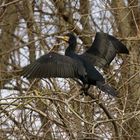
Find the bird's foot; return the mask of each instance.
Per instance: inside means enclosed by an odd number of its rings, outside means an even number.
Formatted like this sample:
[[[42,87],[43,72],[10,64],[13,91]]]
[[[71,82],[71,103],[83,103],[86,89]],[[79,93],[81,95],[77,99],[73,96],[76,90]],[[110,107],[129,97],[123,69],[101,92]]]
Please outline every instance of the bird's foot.
[[[82,95],[84,94],[85,96],[89,95],[87,94],[89,87],[90,89],[90,85],[85,85],[79,90],[83,93],[79,94]]]

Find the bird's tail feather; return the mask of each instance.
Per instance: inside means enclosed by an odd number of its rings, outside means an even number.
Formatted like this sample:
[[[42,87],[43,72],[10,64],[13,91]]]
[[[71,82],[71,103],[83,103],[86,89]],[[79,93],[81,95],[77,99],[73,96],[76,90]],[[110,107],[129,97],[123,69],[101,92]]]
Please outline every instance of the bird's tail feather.
[[[117,93],[115,89],[106,83],[98,81],[99,82],[96,82],[97,87],[104,92],[110,94],[108,95],[112,95],[114,97],[118,96],[117,95]]]

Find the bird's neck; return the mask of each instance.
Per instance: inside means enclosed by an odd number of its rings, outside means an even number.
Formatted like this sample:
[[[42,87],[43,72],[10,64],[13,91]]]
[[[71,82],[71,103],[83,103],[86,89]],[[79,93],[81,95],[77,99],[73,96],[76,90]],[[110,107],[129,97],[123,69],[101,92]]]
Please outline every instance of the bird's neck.
[[[73,43],[69,44],[69,45],[65,52],[65,55],[68,55],[75,52],[76,47],[76,43]]]

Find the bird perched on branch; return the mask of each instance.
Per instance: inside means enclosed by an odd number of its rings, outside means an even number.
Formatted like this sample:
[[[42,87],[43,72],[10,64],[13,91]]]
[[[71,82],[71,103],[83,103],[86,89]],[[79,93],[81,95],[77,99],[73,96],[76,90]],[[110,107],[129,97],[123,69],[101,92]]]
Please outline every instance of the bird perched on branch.
[[[76,36],[72,33],[69,33],[63,36],[57,36],[57,38],[61,39],[67,42],[69,46],[67,48],[65,52],[65,55],[61,55],[57,53],[53,52],[51,52],[42,56],[36,60],[32,63],[24,67],[22,73],[23,76],[29,78],[48,78],[52,77],[71,78],[77,78],[81,80],[83,84],[83,87],[87,89],[92,85],[94,85],[104,92],[109,94],[113,96],[117,96],[115,89],[105,82],[105,80],[98,70],[93,66],[103,67],[110,64],[112,60],[113,60],[117,53],[124,53],[128,54],[129,52],[125,45],[120,42],[119,40],[112,36],[108,34],[101,32],[97,32],[93,43],[89,49],[84,53],[80,55],[76,54],[75,51],[77,44]]]

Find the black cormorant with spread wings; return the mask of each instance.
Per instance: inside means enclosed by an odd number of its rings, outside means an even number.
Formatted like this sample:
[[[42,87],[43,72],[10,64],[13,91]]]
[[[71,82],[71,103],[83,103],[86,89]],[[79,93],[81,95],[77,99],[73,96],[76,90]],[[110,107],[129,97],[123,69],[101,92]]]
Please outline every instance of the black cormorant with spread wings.
[[[128,54],[129,52],[125,45],[120,42],[119,40],[112,36],[108,34],[101,32],[97,32],[95,38],[95,39],[91,47],[84,53],[80,55],[76,54],[75,51],[77,43],[76,37],[73,33],[69,33],[64,36],[59,36],[58,38],[62,39],[67,42],[68,42],[69,46],[67,48],[65,52],[65,55],[61,55],[57,53],[53,52],[51,52],[42,56],[36,60],[32,63],[24,67],[22,73],[23,76],[29,78],[49,78],[53,77],[53,78],[57,77],[64,78],[77,78],[81,80],[83,84],[83,86],[88,85],[89,89],[90,85],[94,85],[104,92],[105,92],[115,97],[117,93],[116,93],[115,89],[106,83],[105,80],[101,74],[96,69],[94,66],[104,67],[105,65],[109,65],[116,55],[118,53],[124,53]]]

